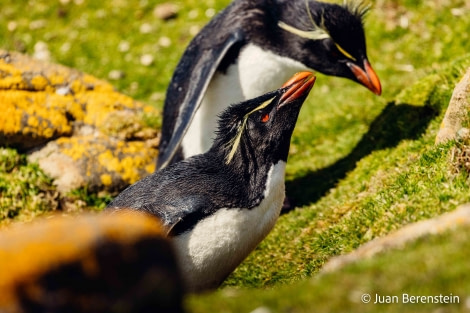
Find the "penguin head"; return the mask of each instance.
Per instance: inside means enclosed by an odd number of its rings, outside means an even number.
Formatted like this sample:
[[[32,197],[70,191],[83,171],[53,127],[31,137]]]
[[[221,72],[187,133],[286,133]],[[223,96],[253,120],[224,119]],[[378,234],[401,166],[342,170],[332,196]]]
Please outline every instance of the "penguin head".
[[[279,40],[274,37],[270,39],[278,42],[274,44],[279,53],[300,61],[305,65],[324,74],[348,78],[362,84],[377,95],[381,95],[381,87],[380,80],[368,61],[363,23],[364,16],[369,8],[360,2],[356,3],[347,2],[343,5],[307,0],[292,1],[288,0],[279,0],[279,10],[270,25],[275,25],[276,29],[274,33],[283,40]]]
[[[219,152],[227,165],[244,166],[248,164],[257,167],[276,163],[280,160],[287,161],[291,135],[293,131],[302,105],[314,84],[316,77],[310,72],[300,72],[295,75],[279,89],[265,94],[259,97],[242,102],[231,106],[222,113],[219,119],[219,127],[213,148]]]

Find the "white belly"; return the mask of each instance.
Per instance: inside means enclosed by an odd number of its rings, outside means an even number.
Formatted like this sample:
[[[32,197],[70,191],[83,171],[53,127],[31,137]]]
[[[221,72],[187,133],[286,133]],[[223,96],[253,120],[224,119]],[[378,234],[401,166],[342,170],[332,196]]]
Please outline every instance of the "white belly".
[[[176,254],[182,273],[183,279],[187,288],[191,291],[201,291],[205,289],[217,287],[248,255],[266,236],[273,227],[280,213],[285,195],[284,177],[286,162],[280,161],[269,170],[263,202],[257,207],[250,209],[222,209],[198,223],[191,231],[184,233],[174,239]]]
[[[182,142],[183,151],[185,158],[198,154],[206,152],[211,146],[214,139],[217,122],[217,116],[229,105],[260,96],[267,92],[280,88],[293,74],[299,71],[306,70],[305,66],[297,61],[276,55],[271,52],[262,50],[261,48],[250,43],[240,51],[238,62],[229,66],[225,74],[218,72],[215,74],[202,101],[200,108],[196,113],[190,126]]]

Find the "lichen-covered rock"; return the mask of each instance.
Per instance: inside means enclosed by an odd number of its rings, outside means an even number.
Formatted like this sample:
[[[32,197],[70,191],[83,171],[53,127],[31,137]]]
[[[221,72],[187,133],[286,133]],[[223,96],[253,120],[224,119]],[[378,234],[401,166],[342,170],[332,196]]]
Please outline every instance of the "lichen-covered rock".
[[[131,112],[135,115],[140,114],[144,108],[143,104],[115,91],[112,85],[94,77],[60,65],[38,61],[22,54],[0,50],[0,103],[2,103],[2,113],[0,117],[0,146],[8,146],[21,150],[25,150],[37,147],[55,138],[72,135],[74,123],[78,121],[99,128],[103,127],[109,119],[109,115],[119,111]]]
[[[54,178],[60,192],[65,192],[85,186],[93,191],[118,191],[141,178],[153,172],[158,152],[158,131],[154,125],[149,125],[148,120],[154,122],[159,113],[153,107],[147,106],[115,91],[112,85],[106,82],[64,66],[42,62],[18,53],[0,50],[0,100],[3,112],[0,116],[0,146],[31,152],[30,160],[37,162],[46,173]]]
[[[47,144],[44,148],[30,155],[29,160],[39,163],[44,172],[53,178],[58,190],[62,193],[85,186],[90,190],[95,192],[103,190],[114,192],[122,190],[127,186],[152,173],[155,169],[155,162],[158,152],[152,141],[123,141],[99,133],[94,134],[60,138]]]
[[[2,231],[0,238],[0,311],[6,313],[41,312],[133,312],[182,312],[182,300],[183,290],[172,247],[166,237],[166,232],[155,219],[138,213],[124,212],[120,213],[66,217],[56,216]]]
[[[470,68],[468,68],[466,73],[459,83],[456,86],[454,90],[439,131],[436,137],[436,144],[442,143],[449,140],[458,139],[459,133],[467,131],[464,129],[469,127],[470,120]]]

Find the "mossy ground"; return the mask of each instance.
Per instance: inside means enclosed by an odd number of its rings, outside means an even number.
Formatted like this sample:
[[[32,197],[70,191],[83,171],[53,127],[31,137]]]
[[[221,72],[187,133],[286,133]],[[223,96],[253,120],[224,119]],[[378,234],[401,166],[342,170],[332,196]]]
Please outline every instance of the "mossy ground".
[[[332,256],[348,252],[370,239],[387,234],[404,225],[452,210],[458,205],[470,201],[468,171],[454,162],[451,157],[453,149],[466,144],[452,142],[435,147],[434,140],[454,86],[470,63],[470,7],[466,0],[434,1],[374,1],[365,23],[369,58],[382,81],[383,95],[379,98],[351,81],[318,75],[316,85],[302,110],[293,138],[288,165],[287,194],[297,205],[297,209],[283,215],[270,235],[227,280],[221,290],[213,294],[191,298],[188,307],[195,312],[247,312],[264,305],[274,312],[364,312],[421,311],[464,312],[469,310],[470,281],[468,275],[470,268],[467,261],[469,231],[464,229],[421,240],[401,251],[393,251],[328,275],[316,276],[322,264]],[[229,1],[196,2],[191,0],[178,2],[180,10],[176,18],[166,22],[155,19],[151,13],[158,1],[62,1],[51,5],[46,0],[26,1],[6,0],[0,30],[0,47],[33,54],[37,41],[47,42],[52,60],[105,79],[112,70],[121,70],[125,77],[112,82],[119,90],[137,99],[161,108],[164,92],[178,59],[195,30],[203,26],[213,12],[223,8]],[[427,295],[455,293],[464,304],[454,306],[414,305],[362,305],[356,296],[363,292],[396,295],[406,292]],[[140,64],[140,57],[148,53],[155,57],[150,67]]]
[[[49,211],[57,209],[59,205],[57,193],[51,179],[44,174],[36,164],[28,164],[25,156],[18,154],[14,149],[6,149],[0,148],[0,226],[8,224],[14,221],[23,221],[30,220],[37,216]]]

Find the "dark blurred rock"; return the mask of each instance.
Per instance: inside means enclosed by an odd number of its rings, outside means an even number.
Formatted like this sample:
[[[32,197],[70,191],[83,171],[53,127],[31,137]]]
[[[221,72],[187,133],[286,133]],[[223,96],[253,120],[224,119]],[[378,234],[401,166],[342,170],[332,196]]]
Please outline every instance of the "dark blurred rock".
[[[46,312],[81,312],[85,313],[102,312],[136,313],[143,312],[182,312],[182,302],[183,292],[180,278],[170,242],[165,238],[166,232],[155,219],[138,213],[124,211],[119,213],[65,217],[56,216],[3,230],[0,236],[0,309],[1,313]]]

